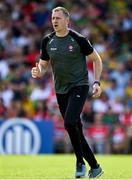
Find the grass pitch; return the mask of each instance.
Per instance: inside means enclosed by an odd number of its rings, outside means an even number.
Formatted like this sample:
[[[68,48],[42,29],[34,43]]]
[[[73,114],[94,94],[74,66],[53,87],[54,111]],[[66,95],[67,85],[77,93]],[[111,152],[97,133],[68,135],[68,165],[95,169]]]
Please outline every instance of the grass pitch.
[[[74,179],[75,169],[75,157],[72,155],[51,155],[25,156],[12,156],[2,155],[4,156],[0,156],[0,179],[4,180],[9,179],[29,180],[32,179],[48,179],[57,180],[70,179],[70,180]],[[120,179],[124,180],[127,179],[132,180],[132,156],[128,155],[120,156],[122,155],[117,155],[115,156],[111,155],[109,156],[96,156],[99,162],[103,168],[104,170],[104,174],[98,179],[108,179],[106,180]],[[86,169],[89,169],[88,165]],[[88,179],[87,177],[84,179]]]

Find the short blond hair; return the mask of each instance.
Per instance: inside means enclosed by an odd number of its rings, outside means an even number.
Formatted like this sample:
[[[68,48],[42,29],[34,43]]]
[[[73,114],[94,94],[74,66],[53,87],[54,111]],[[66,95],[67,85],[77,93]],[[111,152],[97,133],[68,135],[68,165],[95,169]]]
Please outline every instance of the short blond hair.
[[[62,11],[65,17],[69,17],[70,15],[67,9],[63,7],[59,6],[55,8],[52,10],[52,14],[53,12]]]

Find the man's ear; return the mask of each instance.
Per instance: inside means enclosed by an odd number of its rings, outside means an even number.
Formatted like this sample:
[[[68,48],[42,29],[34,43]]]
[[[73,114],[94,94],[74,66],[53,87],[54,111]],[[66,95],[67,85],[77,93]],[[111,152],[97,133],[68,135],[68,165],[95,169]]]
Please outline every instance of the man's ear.
[[[69,24],[69,17],[67,17],[67,24]]]

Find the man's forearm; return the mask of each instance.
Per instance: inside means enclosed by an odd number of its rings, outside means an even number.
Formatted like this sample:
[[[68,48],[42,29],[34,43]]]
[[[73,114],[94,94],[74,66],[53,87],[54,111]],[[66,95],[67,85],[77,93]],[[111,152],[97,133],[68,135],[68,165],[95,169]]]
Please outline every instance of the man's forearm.
[[[101,58],[99,58],[93,62],[93,63],[94,77],[95,81],[100,81],[100,78],[102,70],[102,62]]]
[[[48,69],[43,66],[39,64],[39,67],[41,75],[42,77],[46,72],[47,70]]]
[[[42,76],[46,73],[48,65],[48,63],[47,62],[40,59],[39,63],[38,67],[39,66],[40,71],[41,75],[39,76]]]
[[[92,54],[91,56],[90,54],[90,57],[93,61],[93,65],[94,77],[95,82],[96,81],[100,81],[100,77],[102,72],[102,62],[101,58],[95,49],[93,53]]]

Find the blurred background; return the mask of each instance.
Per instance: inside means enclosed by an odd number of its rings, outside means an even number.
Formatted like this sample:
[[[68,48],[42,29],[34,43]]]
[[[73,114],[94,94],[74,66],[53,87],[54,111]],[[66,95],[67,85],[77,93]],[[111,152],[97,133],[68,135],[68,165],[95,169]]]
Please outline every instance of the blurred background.
[[[99,99],[91,99],[90,92],[81,115],[85,136],[91,147],[96,154],[128,154],[132,153],[132,53],[132,1],[128,0],[72,0],[68,1],[62,0],[38,0],[34,1],[28,0],[5,0],[0,2],[0,154],[11,154],[50,153],[72,153],[73,151],[69,138],[64,128],[62,118],[59,111],[54,90],[52,71],[50,66],[45,76],[40,79],[33,79],[30,72],[36,61],[39,57],[40,47],[40,42],[43,36],[53,31],[51,23],[51,9],[57,6],[63,6],[68,9],[71,15],[70,27],[79,32],[89,39],[91,43],[101,56],[103,61],[103,70],[101,80],[101,85],[103,92]],[[93,73],[92,60],[87,62],[90,83],[92,84],[93,80]]]

